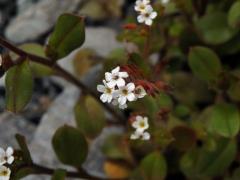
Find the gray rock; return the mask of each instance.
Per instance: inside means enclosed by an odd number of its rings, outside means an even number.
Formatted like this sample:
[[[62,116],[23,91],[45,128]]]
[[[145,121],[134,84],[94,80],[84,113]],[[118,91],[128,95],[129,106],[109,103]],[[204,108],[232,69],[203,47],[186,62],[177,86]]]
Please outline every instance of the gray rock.
[[[72,12],[76,10],[77,7],[78,9],[79,4],[83,2],[83,0],[60,0],[62,1],[56,0],[43,0],[41,1],[29,8],[24,12],[20,14],[10,22],[10,24],[7,28],[5,34],[8,39],[16,43],[20,43],[35,39],[41,35],[47,32],[55,23],[59,15],[63,13],[64,12]]]
[[[27,137],[27,141],[29,142],[31,141],[36,128],[35,126],[25,119],[23,117],[14,115],[14,114],[7,112],[5,112],[0,115],[0,146],[3,147],[10,146],[17,147],[17,144],[15,138],[15,134],[18,133],[23,135]]]

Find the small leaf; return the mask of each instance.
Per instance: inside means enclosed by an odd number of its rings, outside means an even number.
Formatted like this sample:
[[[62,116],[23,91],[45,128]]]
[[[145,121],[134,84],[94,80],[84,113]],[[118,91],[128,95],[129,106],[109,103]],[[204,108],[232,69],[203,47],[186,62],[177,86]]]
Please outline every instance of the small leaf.
[[[16,134],[16,139],[18,143],[23,154],[23,158],[24,162],[28,164],[32,164],[33,161],[32,160],[31,155],[26,142],[25,137],[19,134]]]
[[[29,64],[32,70],[33,75],[37,77],[41,77],[48,76],[54,74],[54,70],[44,65],[31,61],[30,60]],[[42,46],[38,44],[31,43],[27,43],[20,46],[18,47],[25,51],[32,54],[42,57],[46,57],[45,54],[43,46]]]
[[[106,161],[104,164],[104,170],[107,176],[112,179],[123,179],[129,177],[130,171],[129,167],[128,167],[122,163],[119,163],[111,161]]]
[[[71,53],[71,52],[77,48],[78,48],[83,44],[85,40],[85,36],[84,19],[85,18],[77,16],[70,14],[64,14],[59,17],[59,18],[56,24],[54,31],[51,35],[47,46],[46,52],[47,56],[54,60],[57,60],[66,56]]]
[[[240,23],[240,1],[235,1],[237,2],[233,3],[232,7],[230,9],[228,16],[228,22],[231,27],[235,28],[239,27]]]
[[[206,179],[203,177],[212,176],[212,177],[217,176],[223,174],[235,158],[237,150],[237,146],[235,141],[233,140],[225,139],[221,139],[216,142],[217,144],[216,148],[213,150],[208,150],[203,147],[200,149],[196,149],[196,148],[189,152],[184,155],[181,160],[181,168],[184,173],[188,176],[194,179],[194,178],[201,179]]]
[[[218,57],[212,50],[205,47],[195,46],[197,47],[192,47],[188,57],[189,59],[189,65],[195,76],[196,75],[199,79],[203,80],[208,81],[213,81],[217,79],[222,69],[220,61]]]
[[[64,126],[59,128],[55,133],[52,140],[52,144],[55,152],[57,156],[62,163],[76,167],[81,167],[82,164],[85,160],[87,156],[88,150],[88,145],[83,134],[77,129],[66,125]]]
[[[140,170],[139,168],[142,177],[146,180],[159,180],[164,179],[167,173],[167,165],[165,160],[163,156],[158,152],[153,152],[147,156],[142,160],[140,166]]]
[[[87,137],[94,138],[99,135],[99,134],[102,130],[104,127],[106,120],[105,122],[105,117],[104,110],[100,104],[93,98],[91,96],[87,96],[78,101],[74,109],[75,113],[75,117],[78,128],[84,133]]]
[[[200,33],[202,36],[203,40],[207,43],[214,45],[216,45],[224,43],[231,39],[238,31],[237,29],[232,28],[228,26],[227,14],[226,14],[222,12],[215,12],[213,13],[209,13],[202,17],[202,18],[195,22],[197,29]]]
[[[108,158],[113,159],[118,159],[118,160],[122,159],[127,160],[131,160],[130,152],[129,148],[126,143],[124,137],[123,137],[120,135],[115,134],[108,137],[107,138],[104,143],[102,147],[102,151]]]
[[[22,168],[16,172],[14,174],[12,178],[14,180],[18,180],[23,178],[27,176],[32,174],[36,174],[37,172],[37,170],[33,168],[29,167],[25,167],[23,168]]]
[[[17,113],[24,109],[24,108],[30,100],[32,95],[33,87],[33,81],[32,74],[31,70],[29,66],[29,63],[26,59],[24,62],[9,69],[7,73],[5,82],[6,86],[6,108],[10,111]]]
[[[194,130],[186,126],[176,126],[176,127],[172,129],[172,134],[174,139],[172,143],[173,147],[174,147],[181,151],[185,151],[190,149],[196,142],[197,138],[196,134]]]
[[[66,175],[66,171],[62,169],[59,169],[55,170],[55,171],[53,175],[51,180],[65,180]]]
[[[231,104],[218,104],[214,106],[213,107],[211,117],[210,116],[209,130],[214,132],[224,137],[233,137],[237,135],[239,131],[240,123],[240,116],[238,110],[238,109],[235,105]]]

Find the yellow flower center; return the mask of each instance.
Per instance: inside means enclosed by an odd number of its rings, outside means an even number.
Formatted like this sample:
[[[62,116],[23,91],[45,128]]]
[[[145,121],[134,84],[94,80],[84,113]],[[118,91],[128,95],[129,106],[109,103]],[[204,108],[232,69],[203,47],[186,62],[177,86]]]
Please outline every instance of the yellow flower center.
[[[8,171],[6,170],[2,170],[4,171],[0,172],[0,176],[7,176],[8,175]]]
[[[106,92],[107,94],[111,94],[112,92],[113,91],[109,88],[106,88]]]
[[[143,122],[140,122],[139,126],[142,128],[146,127],[145,126],[145,122],[141,121]]]
[[[127,89],[123,89],[122,92],[124,95],[128,95],[128,90]]]

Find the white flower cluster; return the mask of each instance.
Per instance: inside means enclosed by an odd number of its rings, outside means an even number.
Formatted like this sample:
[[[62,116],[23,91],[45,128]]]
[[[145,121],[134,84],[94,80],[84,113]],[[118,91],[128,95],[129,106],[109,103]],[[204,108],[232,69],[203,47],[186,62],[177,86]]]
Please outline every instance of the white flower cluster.
[[[147,117],[137,116],[136,117],[136,118],[134,122],[132,123],[132,127],[135,128],[135,132],[131,135],[130,139],[135,140],[141,138],[143,140],[149,140],[150,138],[150,134],[144,130],[147,130],[149,128],[148,119]]]
[[[134,101],[138,99],[139,98],[143,98],[146,94],[146,92],[142,86],[139,86],[135,87],[135,84],[131,82],[130,83],[126,83],[125,79],[129,77],[128,73],[126,72],[122,72],[120,71],[120,67],[118,66],[110,72],[106,72],[105,75],[105,80],[103,80],[103,86],[102,84],[97,86],[97,90],[103,94],[100,97],[101,101],[105,103],[108,102],[108,103],[112,103],[114,105],[118,105],[120,109],[124,109],[127,108],[127,102],[130,101]]]
[[[139,14],[137,18],[138,22],[140,23],[144,23],[149,26],[151,26],[153,22],[153,18],[154,20],[157,16],[157,12],[153,10],[153,9],[150,3],[150,0],[137,0],[135,5],[135,9]]]
[[[14,160],[14,156],[13,155],[14,151],[12,147],[8,147],[6,150],[6,152],[4,149],[0,148],[0,180],[8,180],[10,179],[11,171],[8,167],[4,166],[7,164],[10,165],[12,164]]]

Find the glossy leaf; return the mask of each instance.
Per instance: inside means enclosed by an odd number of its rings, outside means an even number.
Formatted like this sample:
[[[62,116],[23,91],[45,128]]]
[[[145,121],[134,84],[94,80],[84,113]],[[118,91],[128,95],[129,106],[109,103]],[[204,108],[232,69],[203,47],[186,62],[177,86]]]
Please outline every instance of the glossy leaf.
[[[59,17],[54,30],[50,37],[47,47],[46,52],[47,56],[54,60],[57,60],[66,56],[71,53],[71,52],[77,48],[78,48],[84,43],[85,37],[84,18],[70,14],[64,14]]]
[[[195,76],[196,76],[200,79],[207,81],[213,81],[217,79],[219,77],[218,76],[222,70],[221,63],[217,55],[212,50],[205,47],[196,46],[191,48],[188,58],[189,58],[189,65]]]
[[[33,88],[33,82],[32,73],[30,68],[29,63],[26,59],[24,62],[9,69],[7,73],[5,82],[6,88],[6,106],[7,110],[17,113],[23,110],[30,100],[32,96]]]
[[[93,98],[89,96],[88,96],[84,98],[83,98],[79,101],[77,103],[74,110],[75,112],[75,117],[78,128],[87,136],[91,138],[93,138],[97,136],[102,130],[105,124],[105,117],[104,110],[100,104]]]
[[[205,42],[214,45],[216,45],[224,43],[231,39],[237,32],[237,30],[232,28],[228,26],[227,14],[226,14],[222,12],[213,12],[215,13],[211,13],[207,14],[197,21],[195,22],[197,29],[200,33],[202,37]]]
[[[52,140],[52,144],[55,152],[58,158],[62,163],[76,167],[81,167],[82,164],[85,160],[87,156],[88,150],[88,145],[83,134],[77,129],[66,125],[64,126],[59,128],[55,133]]]
[[[235,105],[231,104],[218,104],[214,106],[213,107],[211,117],[210,116],[209,130],[222,136],[227,137],[232,137],[236,136],[239,131],[240,123],[240,117],[238,109]]]
[[[141,161],[140,166],[140,170],[139,168],[142,177],[146,180],[159,180],[164,179],[167,173],[167,165],[165,160],[163,156],[158,152],[154,152],[148,155]]]
[[[240,23],[240,2],[238,1],[236,1],[232,6],[230,9],[228,16],[228,22],[230,26],[235,28],[239,27]]]

